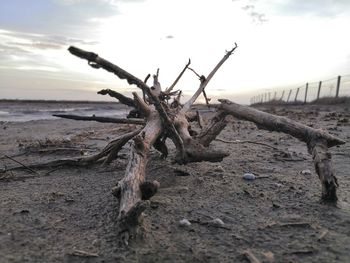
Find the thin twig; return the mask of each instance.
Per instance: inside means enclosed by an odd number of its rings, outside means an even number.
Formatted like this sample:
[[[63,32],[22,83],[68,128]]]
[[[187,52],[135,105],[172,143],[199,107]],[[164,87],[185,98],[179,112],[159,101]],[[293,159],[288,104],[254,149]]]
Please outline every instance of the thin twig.
[[[188,69],[194,73],[198,78],[201,78],[201,74],[200,76],[193,68],[188,67]]]
[[[18,164],[19,164],[25,168],[33,173],[38,174],[36,175],[40,175],[39,173],[29,167],[22,163],[7,155],[5,155],[5,157],[17,163]]]
[[[145,124],[145,120],[144,119],[136,118],[116,118],[108,117],[88,116],[72,115],[64,114],[55,114],[51,116],[62,118],[77,120],[88,121],[95,121],[105,123],[110,123],[129,124],[143,125]],[[137,106],[134,103],[135,107]]]
[[[184,73],[191,63],[191,62],[190,58],[188,62],[186,65],[182,71],[181,71],[179,75],[175,80],[171,86],[165,90],[165,93],[169,94],[173,89]]]
[[[283,151],[275,147],[268,144],[263,143],[259,142],[252,141],[248,140],[240,141],[242,140],[237,140],[231,141],[220,138],[216,138],[215,140],[220,141],[226,143],[240,143],[244,144],[242,143],[247,143],[259,145],[265,146],[271,148],[275,150],[281,151]]]

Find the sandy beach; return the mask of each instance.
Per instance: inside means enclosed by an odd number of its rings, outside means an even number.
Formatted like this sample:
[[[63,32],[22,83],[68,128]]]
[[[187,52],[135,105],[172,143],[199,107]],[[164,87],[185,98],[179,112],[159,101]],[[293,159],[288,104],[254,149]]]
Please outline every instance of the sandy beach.
[[[260,130],[252,123],[232,118],[230,123],[213,143],[212,147],[229,150],[230,156],[220,163],[201,162],[184,165],[172,164],[174,153],[172,143],[167,141],[171,152],[166,160],[162,160],[158,152],[152,148],[147,168],[147,178],[160,181],[160,190],[151,200],[151,206],[145,211],[143,237],[132,241],[127,247],[119,243],[115,224],[118,213],[118,201],[111,193],[111,189],[123,176],[128,160],[128,143],[121,151],[117,160],[107,166],[95,165],[84,167],[61,167],[57,169],[34,169],[35,173],[25,169],[0,172],[0,262],[12,262],[249,262],[244,252],[248,250],[262,262],[350,262],[350,256],[350,105],[301,105],[295,106],[266,106],[263,110],[290,118],[315,128],[321,128],[345,140],[346,144],[330,149],[339,186],[337,205],[320,203],[321,187],[305,144],[286,134]],[[0,120],[0,169],[4,171],[20,164],[4,156],[8,156],[24,165],[96,153],[117,135],[134,130],[136,125],[110,124],[49,118],[24,121]],[[224,222],[224,228],[205,223],[217,218]],[[243,175],[248,172],[254,173],[257,179],[249,181],[243,179]],[[183,227],[178,224],[183,218],[192,221],[191,226]],[[99,108],[101,104],[91,106],[87,114]],[[6,105],[0,104],[0,110],[4,115]],[[264,143],[269,146],[243,142],[250,141]],[[110,113],[102,106],[106,115],[119,109],[112,108]],[[240,143],[222,142],[240,140]],[[81,110],[84,105],[73,106]],[[44,104],[45,109],[52,107]]]

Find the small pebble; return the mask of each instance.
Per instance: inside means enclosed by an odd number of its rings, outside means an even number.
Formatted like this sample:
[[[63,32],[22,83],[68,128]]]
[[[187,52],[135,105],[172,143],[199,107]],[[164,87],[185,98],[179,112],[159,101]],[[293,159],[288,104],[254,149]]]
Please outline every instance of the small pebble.
[[[222,166],[218,165],[214,170],[216,172],[221,172],[219,173],[225,172],[225,171]]]
[[[246,173],[243,175],[243,179],[248,180],[253,180],[257,177],[252,173]]]
[[[225,225],[223,221],[219,218],[216,218],[212,220],[211,219],[210,224],[217,226],[224,226]]]
[[[301,173],[303,175],[311,175],[311,171],[308,169],[304,170],[302,170]]]
[[[188,219],[185,218],[181,220],[180,219],[179,224],[180,226],[185,227],[191,226],[191,224]]]

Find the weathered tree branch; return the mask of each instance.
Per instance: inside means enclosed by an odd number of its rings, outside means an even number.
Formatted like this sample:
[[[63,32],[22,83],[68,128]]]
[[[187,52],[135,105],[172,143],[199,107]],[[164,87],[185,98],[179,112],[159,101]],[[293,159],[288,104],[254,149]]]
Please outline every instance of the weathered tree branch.
[[[106,147],[102,151],[97,154],[92,155],[84,157],[70,158],[63,159],[50,161],[48,162],[42,163],[26,164],[27,167],[36,169],[39,168],[53,168],[63,166],[85,166],[90,164],[95,163],[105,157],[106,158],[104,163],[108,163],[115,158],[116,158],[118,153],[123,146],[131,139],[138,134],[139,134],[142,129],[136,129],[136,130],[119,136],[115,139],[108,143]],[[6,169],[9,171],[23,169],[23,166],[17,166]]]
[[[105,123],[110,123],[129,124],[145,125],[145,121],[144,119],[130,118],[114,118],[108,117],[88,116],[71,115],[61,114],[55,114],[51,116],[62,118],[77,120],[88,121],[95,121]]]
[[[94,53],[85,51],[81,49],[71,46],[68,50],[74,55],[78,56],[80,58],[88,60],[89,64],[95,68],[102,68],[117,75],[121,79],[126,79],[129,84],[133,84],[135,85],[144,91],[153,103],[155,107],[158,112],[164,126],[168,130],[171,137],[176,147],[183,157],[184,155],[184,148],[182,140],[168,116],[158,97],[153,95],[150,88],[142,81],[128,72],[106,60],[100,57]]]
[[[189,70],[190,70],[199,78],[200,82],[206,81],[205,80],[205,76],[201,75],[198,74],[193,68],[189,68]],[[209,100],[206,94],[204,87],[202,91],[202,92],[206,102],[206,104],[209,108],[209,104],[210,98]]]
[[[82,59],[86,59],[88,62],[88,64],[94,68],[102,68],[116,75],[121,79],[125,79],[131,85],[133,84],[143,90],[148,88],[149,89],[147,85],[141,80],[131,74],[123,69],[100,57],[96,54],[92,52],[88,52],[78,48],[71,46],[68,49],[70,53]]]
[[[205,79],[201,78],[201,82],[199,88],[191,98],[190,100],[186,102],[181,111],[184,112],[188,111],[192,105],[198,97],[203,91],[204,89],[215,74],[218,70],[223,64],[231,55],[238,46],[235,42],[235,47],[234,47],[229,51],[227,51],[223,58],[220,61],[209,74]]]
[[[189,132],[189,124],[186,117],[184,113],[179,112],[175,117],[174,122],[176,128],[184,142],[185,157],[181,159],[182,158],[176,157],[178,163],[197,162],[205,161],[216,162],[223,161],[221,160],[229,155],[227,152],[217,151],[209,149],[205,147],[201,144],[199,140],[193,139]],[[214,139],[213,137],[210,138]]]
[[[150,89],[150,91],[154,97],[160,98],[159,97],[162,91],[161,89],[161,85],[158,79],[159,75],[159,68],[158,68],[156,73],[157,74],[153,75],[153,85]]]
[[[211,120],[209,124],[204,128],[196,138],[197,141],[204,146],[208,147],[209,145],[219,134],[226,126],[228,121],[227,121],[226,117],[228,113],[221,111],[220,111],[216,113],[216,114]]]
[[[135,107],[139,109],[142,113],[143,116],[147,117],[149,116],[151,111],[150,107],[145,101],[140,98],[136,92],[133,92]]]
[[[316,171],[322,184],[322,199],[329,201],[333,201],[337,200],[336,192],[337,180],[334,174],[331,161],[331,155],[328,151],[328,148],[346,143],[344,141],[324,131],[312,128],[289,119],[285,117],[277,116],[251,108],[250,107],[242,106],[227,100],[218,100],[222,103],[218,107],[227,113],[239,118],[254,122],[260,127],[268,130],[287,133],[306,143],[311,154],[312,154]]]
[[[165,90],[165,93],[169,94],[173,89],[176,85],[184,73],[191,63],[191,62],[190,58],[188,62],[178,76],[175,80],[172,85]]]
[[[272,131],[281,132],[289,134],[295,137],[304,142],[309,143],[312,139],[317,138],[324,138],[327,142],[327,147],[332,147],[338,145],[344,144],[344,141],[324,131],[317,129],[312,128],[287,118],[266,113],[250,107],[240,105],[225,99],[220,99],[221,105],[218,106],[219,109],[238,118],[250,121],[255,123],[261,128]]]
[[[146,126],[143,129],[134,139],[132,144],[129,161],[126,170],[125,177],[119,182],[117,187],[120,189],[120,198],[119,219],[125,229],[135,227],[139,222],[138,218],[144,209],[138,210],[135,214],[135,210],[142,202],[142,193],[140,187],[145,181],[145,170],[147,162],[149,150],[162,132],[162,125],[159,116],[157,112],[152,112],[148,118]]]
[[[108,94],[108,95],[117,99],[121,102],[120,103],[124,104],[131,107],[135,107],[135,105],[134,100],[128,97],[124,96],[124,95],[110,89],[105,89],[98,91],[97,94],[105,95]]]
[[[337,179],[334,173],[331,160],[331,155],[328,151],[327,140],[320,138],[315,138],[308,143],[308,147],[309,151],[312,155],[316,172],[318,175],[322,185],[322,199],[329,201],[336,201],[337,197],[336,190],[338,186]]]

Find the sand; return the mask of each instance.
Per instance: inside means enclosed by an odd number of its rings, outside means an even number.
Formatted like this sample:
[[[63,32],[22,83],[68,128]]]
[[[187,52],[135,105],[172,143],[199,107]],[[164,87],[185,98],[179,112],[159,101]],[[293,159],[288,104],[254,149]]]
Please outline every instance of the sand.
[[[118,212],[118,201],[111,193],[111,188],[123,177],[128,157],[128,145],[121,151],[120,158],[107,166],[94,165],[87,167],[63,167],[57,170],[36,169],[37,175],[25,170],[0,173],[0,262],[227,262],[249,262],[244,254],[247,249],[263,262],[350,262],[350,256],[350,106],[346,105],[334,106],[307,106],[269,107],[264,110],[288,117],[316,128],[323,128],[345,140],[347,144],[331,149],[335,170],[340,186],[338,190],[339,200],[337,205],[320,203],[321,187],[305,144],[288,135],[260,130],[252,123],[234,119],[218,137],[227,140],[249,140],[268,144],[282,151],[260,145],[214,141],[210,147],[226,149],[231,154],[220,163],[200,162],[182,166],[172,164],[173,150],[167,160],[161,160],[159,152],[152,150],[147,169],[147,178],[159,180],[161,186],[159,191],[151,200],[151,207],[145,211],[143,236],[130,242],[128,248],[118,242],[116,223]],[[22,122],[0,122],[0,169],[18,165],[4,156],[8,155],[25,164],[95,153],[119,134],[132,130],[136,126],[108,124],[57,119]],[[253,172],[259,178],[248,182],[242,178],[245,172]],[[189,226],[180,226],[179,221],[186,218],[193,223]],[[207,223],[217,218],[223,221],[224,226]],[[178,173],[179,168],[187,173]]]

